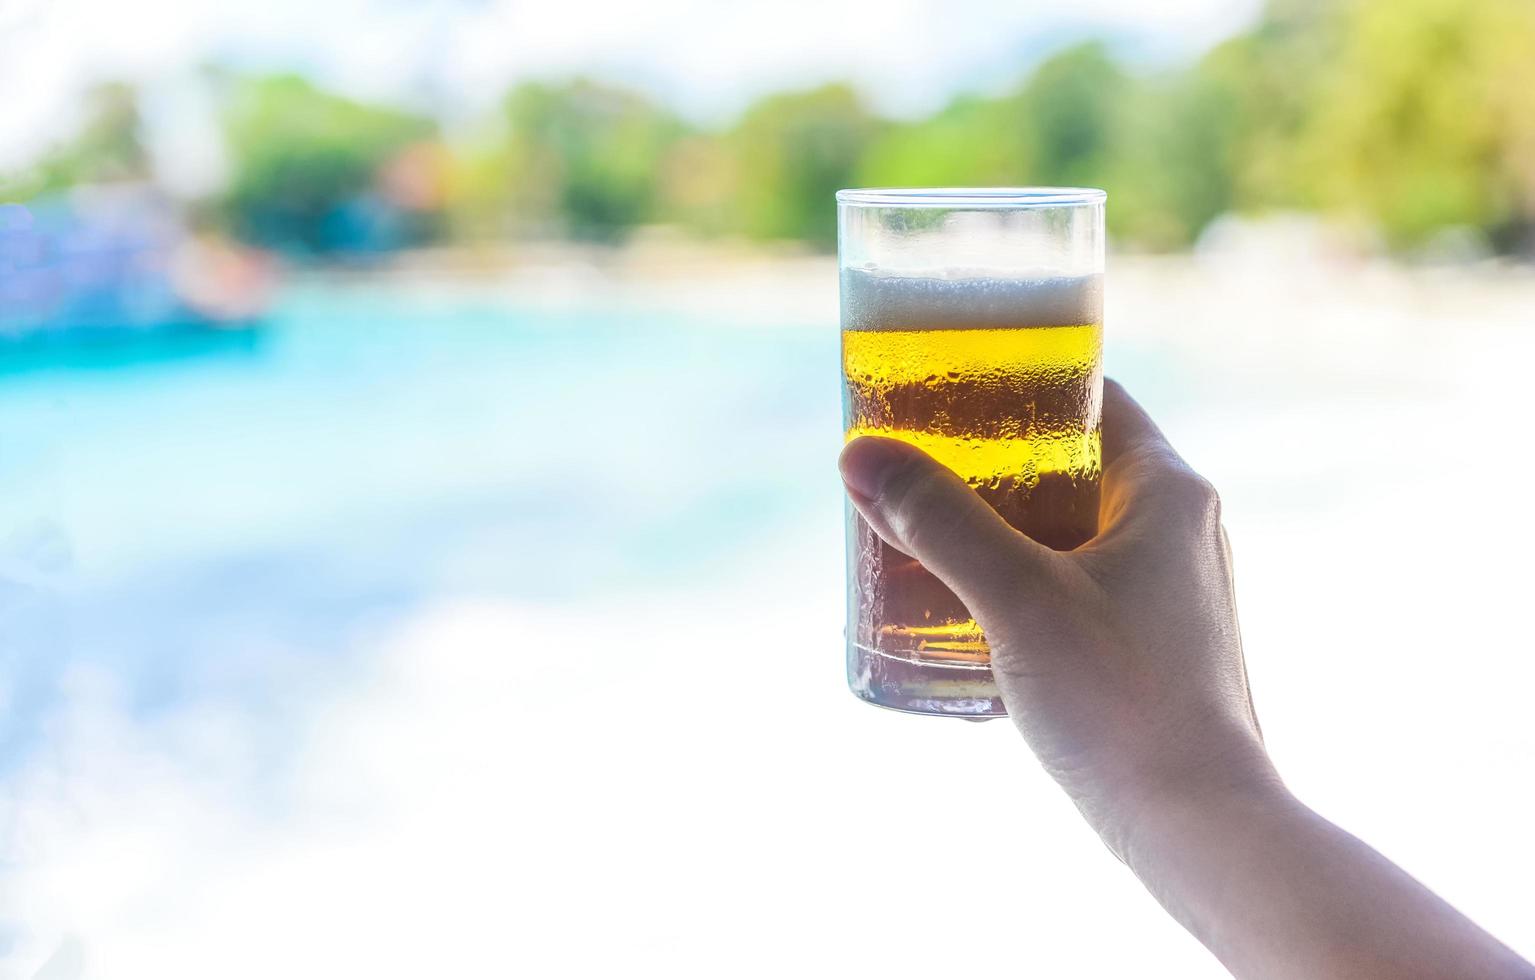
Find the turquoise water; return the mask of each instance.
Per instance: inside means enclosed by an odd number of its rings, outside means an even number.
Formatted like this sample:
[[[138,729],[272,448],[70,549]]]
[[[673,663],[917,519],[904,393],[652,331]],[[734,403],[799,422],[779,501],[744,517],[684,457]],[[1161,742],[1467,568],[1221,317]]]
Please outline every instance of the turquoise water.
[[[473,295],[358,286],[290,290],[259,336],[12,359],[0,365],[0,474],[11,607],[6,617],[13,710],[0,721],[0,765],[34,745],[72,664],[105,668],[141,718],[202,698],[251,712],[258,725],[282,723],[280,707],[347,681],[355,632],[455,598],[481,596],[533,605],[570,618],[572,643],[578,645],[583,611],[655,592],[674,604],[692,586],[719,588],[752,575],[750,555],[802,537],[815,543],[791,564],[825,567],[840,561],[841,495],[832,464],[840,442],[837,335],[833,322],[754,327],[652,313],[523,310]],[[839,662],[840,639],[828,630],[827,665]]]
[[[730,575],[743,549],[840,510],[831,460],[837,447],[836,333],[827,323],[757,330],[670,317],[516,311],[491,302],[349,288],[295,290],[254,343],[95,353],[65,363],[11,362],[0,384],[0,475],[7,487],[8,567],[16,584],[10,622],[15,711],[0,722],[6,759],[31,745],[69,663],[106,666],[135,710],[147,716],[190,698],[231,699],[259,715],[345,675],[342,639],[358,628],[452,596],[488,595],[565,608]]]
[[[715,976],[747,948],[762,975],[790,975],[812,961],[842,975],[931,976],[953,972],[953,944],[936,918],[921,942],[891,937],[890,922],[930,911],[935,890],[966,892],[965,936],[1027,934],[1025,944],[966,946],[967,969],[1118,976],[1158,963],[1183,978],[1220,973],[1111,860],[1007,725],[962,725],[871,710],[844,690],[836,332],[832,319],[769,328],[595,308],[537,312],[473,294],[316,285],[290,291],[256,344],[208,344],[0,366],[0,970],[30,977],[56,950],[82,948],[94,976],[238,976],[474,976],[554,963],[548,974],[612,976],[655,962],[672,976]],[[1237,560],[1244,643],[1266,733],[1289,779],[1516,941],[1528,859],[1509,849],[1534,803],[1527,786],[1501,777],[1529,760],[1517,542],[1535,540],[1527,514],[1501,515],[1502,535],[1447,543],[1424,536],[1423,445],[1456,445],[1525,474],[1504,425],[1462,422],[1526,417],[1518,386],[1487,386],[1479,365],[1529,360],[1523,321],[1479,333],[1403,316],[1391,343],[1353,335],[1355,310],[1229,326],[1229,297],[1180,305],[1159,295],[1108,313],[1108,364],[1222,494]],[[1294,448],[1346,416],[1351,438]],[[1477,824],[1480,851],[1446,828]],[[1125,942],[1099,943],[1106,921]]]

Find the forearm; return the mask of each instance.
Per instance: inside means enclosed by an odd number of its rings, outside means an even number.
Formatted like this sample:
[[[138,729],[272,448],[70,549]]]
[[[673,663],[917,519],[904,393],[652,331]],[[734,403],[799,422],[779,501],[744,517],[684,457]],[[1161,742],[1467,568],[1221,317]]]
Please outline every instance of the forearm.
[[[1535,969],[1377,852],[1304,806],[1281,788],[1221,792],[1204,798],[1193,794],[1150,808],[1127,837],[1122,856],[1162,905],[1212,951],[1238,977],[1352,978],[1535,978]]]

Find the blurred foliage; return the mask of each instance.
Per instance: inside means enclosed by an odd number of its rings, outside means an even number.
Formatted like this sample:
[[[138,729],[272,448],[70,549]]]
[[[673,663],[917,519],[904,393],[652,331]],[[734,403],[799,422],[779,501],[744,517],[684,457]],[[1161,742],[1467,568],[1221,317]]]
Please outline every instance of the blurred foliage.
[[[1324,76],[1329,98],[1319,101],[1309,121],[1299,158],[1316,175],[1317,204],[1329,211],[1356,215],[1380,227],[1394,245],[1415,245],[1446,227],[1471,226],[1509,244],[1530,222],[1531,131],[1535,123],[1535,7],[1526,0],[1395,0],[1391,3],[1360,3],[1347,12],[1338,56]]]
[[[1013,114],[1024,135],[1024,143],[1029,149],[1027,183],[1073,186],[1105,184],[1115,160],[1123,151],[1124,120],[1131,83],[1100,43],[1090,42],[1064,51],[1044,61],[1020,91]]]
[[[1013,183],[1028,169],[1029,150],[1018,122],[1017,107],[1011,100],[987,100],[965,95],[929,119],[919,122],[890,125],[875,139],[861,159],[853,183],[869,186],[907,185],[914,186],[1003,185]]]
[[[1128,69],[1100,42],[1058,51],[1005,92],[962,96],[924,120],[883,120],[845,84],[764,97],[729,125],[713,130],[689,126],[664,106],[637,92],[584,80],[517,85],[489,116],[442,143],[431,120],[394,107],[359,104],[294,77],[233,79],[221,91],[230,179],[211,206],[235,235],[312,254],[415,242],[440,231],[457,240],[563,236],[608,242],[648,224],[672,224],[702,234],[835,244],[834,190],[844,186],[1080,184],[1108,188],[1110,229],[1121,244],[1159,250],[1187,247],[1220,214],[1309,209],[1355,225],[1401,251],[1431,248],[1440,235],[1473,236],[1506,253],[1535,248],[1535,4],[1528,0],[1271,0],[1258,23],[1183,68],[1150,73]],[[94,95],[78,133],[0,189],[17,198],[102,180],[141,179],[150,171],[131,88],[108,85]]]
[[[455,197],[459,212],[457,227],[487,231],[485,216],[512,215],[510,231],[561,232],[580,238],[608,239],[628,228],[655,220],[661,163],[685,129],[675,116],[637,93],[579,80],[561,86],[527,82],[512,90],[502,104],[498,138],[469,155]]]
[[[1236,201],[1234,169],[1237,142],[1233,135],[1240,118],[1231,93],[1201,74],[1182,74],[1149,80],[1127,95],[1119,125],[1119,150],[1099,183],[1114,195],[1107,213],[1111,233],[1150,249],[1163,250],[1189,245],[1208,222],[1231,209]]]
[[[83,118],[73,138],[52,148],[24,172],[0,178],[0,199],[24,200],[66,190],[76,185],[145,179],[151,175],[150,160],[143,144],[137,95],[133,87],[122,83],[103,83],[92,88],[83,99]]]
[[[410,243],[425,236],[424,227],[412,226],[376,195],[380,170],[395,156],[435,134],[434,122],[399,109],[362,104],[321,90],[296,75],[234,81],[225,96],[224,130],[232,167],[222,207],[235,233],[250,241],[300,252],[362,251]]]
[[[848,85],[831,85],[804,92],[771,96],[752,106],[733,129],[723,136],[726,152],[734,162],[735,182],[730,200],[734,229],[754,238],[803,240],[823,247],[836,244],[835,212],[830,203],[836,191],[853,183],[860,160],[882,125]]]

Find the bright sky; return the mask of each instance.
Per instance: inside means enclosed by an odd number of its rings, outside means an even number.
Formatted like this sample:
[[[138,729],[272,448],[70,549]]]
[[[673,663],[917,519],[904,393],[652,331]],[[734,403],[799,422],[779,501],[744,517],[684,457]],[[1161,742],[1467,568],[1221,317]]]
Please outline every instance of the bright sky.
[[[844,78],[854,80],[885,110],[898,113],[928,110],[961,89],[995,87],[1013,80],[1045,51],[1088,34],[1107,35],[1131,56],[1153,62],[1190,55],[1252,21],[1261,0],[1078,0],[1070,5],[1000,0],[686,0],[530,2],[523,0],[238,0],[191,4],[178,0],[0,0],[0,89],[7,109],[0,121],[0,166],[26,159],[48,140],[68,131],[80,89],[95,79],[126,76],[148,85],[152,102],[178,116],[177,83],[202,62],[217,61],[256,68],[296,67],[355,94],[437,102],[439,109],[473,111],[517,78],[582,73],[641,85],[699,119],[724,118],[761,92]]]

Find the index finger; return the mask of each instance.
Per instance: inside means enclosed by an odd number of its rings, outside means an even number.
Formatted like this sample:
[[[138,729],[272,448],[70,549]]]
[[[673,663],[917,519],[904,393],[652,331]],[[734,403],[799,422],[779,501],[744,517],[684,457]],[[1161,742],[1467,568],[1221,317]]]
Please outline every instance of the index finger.
[[[1104,390],[1102,439],[1104,467],[1110,466],[1121,457],[1137,449],[1160,449],[1176,455],[1160,430],[1145,411],[1118,382],[1112,379],[1104,379]]]
[[[1218,500],[1211,485],[1188,466],[1148,415],[1118,383],[1106,379],[1104,391],[1103,428],[1104,465],[1100,503],[1100,543],[1115,527],[1128,522],[1138,514],[1162,526],[1183,526],[1185,518],[1202,523],[1218,511]]]

